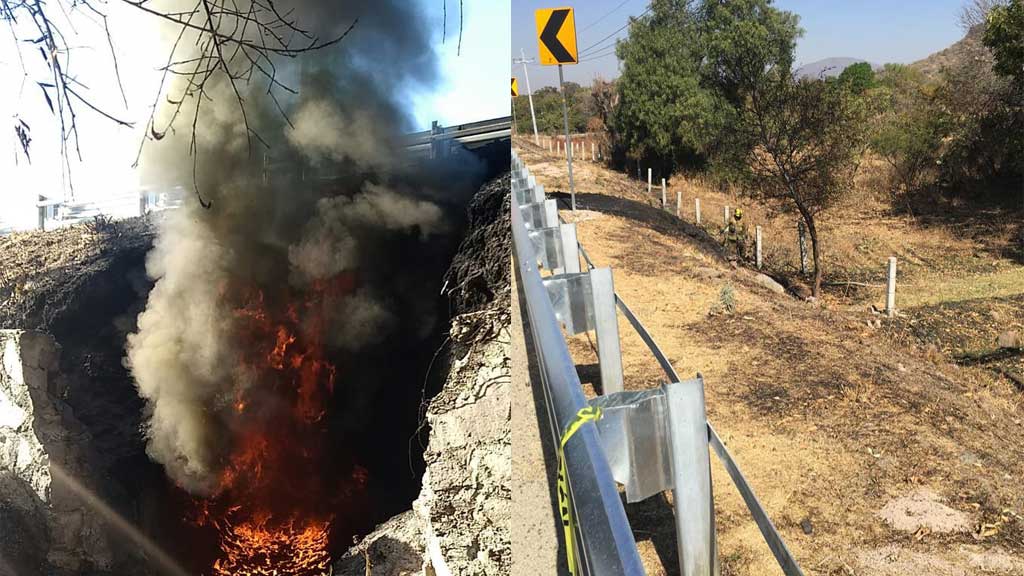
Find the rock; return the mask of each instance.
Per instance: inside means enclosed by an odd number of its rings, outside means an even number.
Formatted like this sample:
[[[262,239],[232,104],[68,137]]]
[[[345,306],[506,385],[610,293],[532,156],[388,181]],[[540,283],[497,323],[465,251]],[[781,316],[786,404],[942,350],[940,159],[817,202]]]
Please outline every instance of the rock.
[[[1009,330],[1000,334],[997,340],[997,344],[999,348],[1008,349],[1019,349],[1024,348],[1024,337],[1022,337],[1021,333],[1015,330]]]
[[[786,292],[785,288],[780,284],[770,277],[762,273],[755,273],[753,277],[754,282],[761,286],[778,294],[785,294]]]
[[[805,518],[800,521],[800,526],[805,535],[809,535],[813,533],[813,526],[811,521],[809,518]]]
[[[695,276],[699,278],[710,279],[714,279],[722,277],[723,273],[721,270],[715,268],[707,267],[698,267],[693,270]]]
[[[333,574],[340,576],[364,576],[368,574],[384,574],[398,576],[410,576],[423,574],[424,541],[419,520],[413,511],[409,510],[392,518],[380,526],[347,551],[343,557],[333,564]]]
[[[43,566],[48,574],[78,574],[111,569],[113,558],[104,522],[85,505],[69,478],[91,490],[94,485],[85,458],[88,438],[61,399],[63,390],[58,371],[58,347],[49,335],[36,331],[0,330],[0,480],[0,535],[15,534],[13,538],[0,538],[0,558],[16,566],[32,566],[21,574],[34,574]],[[28,547],[20,538],[33,540]]]
[[[810,287],[805,284],[798,281],[792,281],[788,288],[789,292],[796,297],[805,300],[807,300],[813,297],[813,292]]]

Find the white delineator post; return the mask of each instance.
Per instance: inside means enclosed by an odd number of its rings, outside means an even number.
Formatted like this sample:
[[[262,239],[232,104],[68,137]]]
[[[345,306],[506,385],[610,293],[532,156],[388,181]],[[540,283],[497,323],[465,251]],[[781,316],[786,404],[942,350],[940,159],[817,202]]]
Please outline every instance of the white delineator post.
[[[648,186],[648,194],[650,195],[652,192],[652,169],[648,168],[647,176],[648,176],[647,180]]]
[[[596,162],[596,149],[595,144],[592,140],[591,145],[591,152],[592,162]]]
[[[887,288],[886,312],[889,317],[895,316],[896,274],[896,257],[889,257],[888,261]]]
[[[728,226],[731,213],[730,208],[727,204],[724,208],[723,212],[724,216],[724,222],[726,226],[727,224]]]
[[[762,268],[762,227],[758,225],[755,229],[755,258],[757,270]]]
[[[681,188],[677,188],[676,201],[676,214],[677,218],[681,216],[681,205],[682,195]]]
[[[665,178],[661,178],[661,205],[663,210],[667,206],[666,191],[666,182]]]
[[[697,225],[701,224],[701,202],[699,198],[695,198],[695,218]]]

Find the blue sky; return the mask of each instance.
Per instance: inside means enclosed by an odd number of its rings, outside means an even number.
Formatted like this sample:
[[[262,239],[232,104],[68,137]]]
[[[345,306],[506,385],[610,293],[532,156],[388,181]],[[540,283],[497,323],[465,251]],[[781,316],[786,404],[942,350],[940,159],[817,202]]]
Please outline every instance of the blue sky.
[[[444,125],[449,125],[510,115],[509,79],[501,63],[509,62],[511,57],[511,30],[508,23],[512,0],[464,0],[464,21],[461,54],[457,54],[459,5],[458,0],[420,0],[424,7],[424,12],[434,21],[442,70],[445,79],[434,93],[418,100],[416,115],[423,129],[429,128],[431,119],[436,119]],[[444,1],[448,3],[448,39],[441,45],[441,25],[442,5]]]
[[[777,7],[799,14],[805,33],[797,48],[797,62],[806,63],[829,57],[847,57],[862,58],[877,64],[892,62],[910,63],[952,44],[962,36],[957,17],[964,0],[776,0]],[[578,44],[581,51],[596,44],[589,58],[582,56],[580,64],[565,67],[566,79],[588,85],[596,75],[611,79],[618,75],[618,63],[610,48],[614,45],[612,38],[600,43],[606,36],[624,37],[629,29],[615,32],[627,23],[629,16],[643,13],[649,0],[590,0],[574,5]],[[524,48],[527,58],[537,58],[534,14],[535,9],[568,5],[538,0],[512,0],[512,53],[516,58]],[[557,84],[557,67],[533,65],[529,70],[532,87]],[[513,76],[523,76],[522,65],[512,65]]]

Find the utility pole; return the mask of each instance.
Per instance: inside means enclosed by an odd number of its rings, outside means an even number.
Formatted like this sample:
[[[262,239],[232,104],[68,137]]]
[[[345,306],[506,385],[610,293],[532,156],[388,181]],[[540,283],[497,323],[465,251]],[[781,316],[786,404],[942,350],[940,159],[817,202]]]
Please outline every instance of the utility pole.
[[[523,65],[524,76],[526,81],[527,91],[535,140],[535,144],[539,146],[539,138],[533,104],[532,95],[528,73],[527,64],[534,61],[525,57],[525,51],[521,47],[521,59],[513,59],[513,63],[519,64]]]

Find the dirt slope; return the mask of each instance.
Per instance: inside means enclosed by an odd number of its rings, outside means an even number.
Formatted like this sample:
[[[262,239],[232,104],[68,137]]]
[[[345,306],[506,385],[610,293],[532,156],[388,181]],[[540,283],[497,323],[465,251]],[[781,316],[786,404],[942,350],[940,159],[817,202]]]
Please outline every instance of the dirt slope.
[[[827,308],[770,292],[754,282],[752,272],[731,268],[705,232],[662,211],[638,183],[586,161],[575,165],[580,211],[577,215],[579,239],[597,264],[614,268],[616,291],[632,307],[682,375],[704,374],[710,417],[807,574],[1024,574],[1024,489],[1023,396],[1008,383],[978,368],[962,368],[911,343],[901,344],[889,336],[887,320],[880,331],[867,325],[876,318],[863,306],[847,306],[826,298]],[[722,574],[779,574],[779,570],[724,470],[713,465]],[[666,502],[653,500],[629,508],[633,526],[650,574],[677,574],[671,509]],[[639,389],[657,385],[663,374],[627,323],[620,319],[626,388]],[[564,163],[523,143],[520,153],[549,193],[565,189]],[[594,379],[596,359],[590,341],[582,334],[570,343],[584,382]],[[733,291],[734,311],[723,312],[723,291]]]

